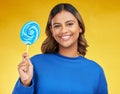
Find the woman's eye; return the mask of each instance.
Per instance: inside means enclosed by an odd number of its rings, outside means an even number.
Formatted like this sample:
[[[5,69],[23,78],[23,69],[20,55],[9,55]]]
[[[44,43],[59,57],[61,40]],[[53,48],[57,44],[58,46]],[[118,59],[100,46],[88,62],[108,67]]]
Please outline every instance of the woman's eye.
[[[54,28],[59,28],[61,26],[59,25],[55,25]]]
[[[75,23],[69,23],[66,25],[71,26]]]

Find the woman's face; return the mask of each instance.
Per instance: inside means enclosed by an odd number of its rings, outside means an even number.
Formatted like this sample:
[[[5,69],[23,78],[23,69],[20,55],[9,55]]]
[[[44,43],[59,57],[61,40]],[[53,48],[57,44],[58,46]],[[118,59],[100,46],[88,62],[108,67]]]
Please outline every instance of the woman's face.
[[[79,25],[77,20],[72,13],[68,12],[69,11],[62,10],[62,11],[55,15],[52,20],[51,25],[52,23],[51,30],[51,31],[55,40],[59,43],[59,48],[62,47],[64,48],[73,47],[77,46],[79,34],[80,32],[81,34],[82,30]]]

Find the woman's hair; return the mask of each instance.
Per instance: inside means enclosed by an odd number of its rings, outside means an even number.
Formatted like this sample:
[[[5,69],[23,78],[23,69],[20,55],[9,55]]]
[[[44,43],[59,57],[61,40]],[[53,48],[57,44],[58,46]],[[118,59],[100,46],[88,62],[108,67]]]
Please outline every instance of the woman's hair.
[[[79,54],[83,55],[84,57],[85,55],[87,50],[86,48],[88,47],[85,37],[84,38],[85,28],[84,23],[79,13],[75,8],[76,7],[74,7],[70,4],[66,3],[62,3],[57,5],[51,10],[51,11],[49,15],[48,21],[46,26],[46,30],[45,32],[47,37],[43,43],[41,47],[42,54],[43,53],[54,53],[58,52],[59,48],[59,45],[56,41],[52,35],[50,27],[51,27],[51,22],[53,18],[56,14],[61,12],[63,10],[67,11],[73,14],[78,21],[78,23],[81,29],[82,29],[82,33],[79,34],[78,41],[78,50]]]

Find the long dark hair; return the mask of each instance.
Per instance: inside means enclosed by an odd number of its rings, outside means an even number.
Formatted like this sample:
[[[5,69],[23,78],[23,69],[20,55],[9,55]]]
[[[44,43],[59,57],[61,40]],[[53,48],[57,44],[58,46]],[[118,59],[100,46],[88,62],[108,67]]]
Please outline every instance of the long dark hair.
[[[43,43],[41,47],[42,54],[43,53],[54,53],[58,52],[59,48],[58,49],[59,45],[58,44],[52,35],[50,28],[51,24],[51,22],[53,18],[55,15],[63,10],[65,10],[73,14],[78,21],[80,27],[82,30],[82,34],[81,32],[78,38],[78,50],[79,54],[83,55],[84,56],[85,56],[87,49],[86,49],[88,46],[86,40],[84,36],[85,30],[84,22],[83,22],[82,18],[79,13],[76,9],[76,8],[71,5],[72,4],[65,3],[61,3],[57,5],[51,10],[51,11],[49,15],[48,21],[46,26],[46,30],[45,32],[47,37]]]

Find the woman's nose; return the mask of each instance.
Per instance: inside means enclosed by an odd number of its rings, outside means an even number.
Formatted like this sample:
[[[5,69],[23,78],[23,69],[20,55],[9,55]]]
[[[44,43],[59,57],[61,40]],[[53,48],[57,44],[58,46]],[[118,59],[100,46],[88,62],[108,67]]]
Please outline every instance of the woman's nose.
[[[68,30],[66,26],[63,26],[61,32],[63,33],[67,33],[68,31]]]

